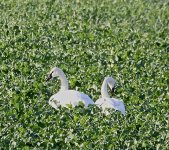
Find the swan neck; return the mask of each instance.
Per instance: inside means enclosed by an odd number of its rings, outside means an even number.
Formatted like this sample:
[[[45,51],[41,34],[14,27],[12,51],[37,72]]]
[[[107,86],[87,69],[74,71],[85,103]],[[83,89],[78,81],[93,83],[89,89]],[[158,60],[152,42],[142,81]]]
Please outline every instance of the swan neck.
[[[68,90],[68,81],[64,73],[63,72],[59,75],[59,79],[61,80],[61,86],[60,91],[63,90]]]
[[[104,80],[101,88],[101,92],[102,98],[110,98],[110,96],[109,96],[107,88],[108,84],[106,80]]]

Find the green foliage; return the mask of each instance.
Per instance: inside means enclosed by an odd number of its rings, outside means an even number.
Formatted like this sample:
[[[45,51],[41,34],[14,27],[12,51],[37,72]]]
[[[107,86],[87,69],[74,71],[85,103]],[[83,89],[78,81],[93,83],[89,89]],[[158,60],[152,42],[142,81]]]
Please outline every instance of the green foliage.
[[[4,149],[13,149],[18,148],[27,150],[35,148],[40,149],[151,149],[167,149],[169,144],[169,80],[169,54],[168,56],[169,48],[169,2],[164,0],[160,1],[151,0],[147,1],[122,0],[116,1],[105,0],[105,1],[78,1],[43,0],[39,1],[21,0],[14,1],[8,0],[1,0],[0,5],[0,75],[0,147]],[[46,83],[44,79],[48,71],[55,66],[62,68],[68,78],[71,89],[77,89],[87,94],[95,100],[99,98],[101,85],[104,77],[112,75],[119,83],[115,92],[115,97],[123,99],[126,106],[127,114],[124,118],[119,112],[112,111],[111,115],[105,116],[102,114],[100,109],[94,106],[85,109],[80,105],[75,108],[60,108],[57,111],[48,105],[48,98],[59,89],[59,82],[55,80],[56,84],[52,83]]]

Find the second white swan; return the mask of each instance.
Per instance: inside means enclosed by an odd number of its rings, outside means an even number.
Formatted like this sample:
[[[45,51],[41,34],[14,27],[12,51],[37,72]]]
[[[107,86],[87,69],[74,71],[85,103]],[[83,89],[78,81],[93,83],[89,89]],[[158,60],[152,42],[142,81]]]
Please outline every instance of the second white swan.
[[[89,104],[94,104],[94,101],[87,95],[81,92],[73,90],[69,90],[68,87],[68,81],[65,75],[62,70],[56,67],[54,67],[49,73],[47,78],[46,79],[47,81],[55,77],[58,77],[61,81],[61,88],[58,93],[55,94],[51,96],[49,100],[49,104],[54,108],[56,109],[60,106],[68,107],[66,106],[68,105],[72,105],[73,107],[79,104],[79,102],[83,102],[86,108]]]
[[[124,104],[122,100],[119,100],[114,98],[110,98],[110,97],[107,90],[107,86],[109,86],[113,92],[114,90],[114,86],[116,81],[111,77],[106,77],[104,80],[101,88],[101,92],[102,98],[98,99],[95,103],[97,106],[102,108],[103,112],[107,115],[110,113],[105,109],[110,108],[112,108],[119,111],[124,115],[125,115],[125,108]]]

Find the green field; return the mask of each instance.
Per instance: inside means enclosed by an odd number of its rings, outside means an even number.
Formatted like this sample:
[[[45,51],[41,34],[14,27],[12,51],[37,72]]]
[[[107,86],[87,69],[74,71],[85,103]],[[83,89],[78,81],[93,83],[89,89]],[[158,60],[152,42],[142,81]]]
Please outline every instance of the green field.
[[[168,149],[169,141],[169,1],[165,0],[113,0],[115,1],[107,0],[72,1],[52,0],[14,0],[0,0],[0,149],[54,149],[97,149],[144,149],[159,150]],[[119,98],[123,100],[126,106],[127,114],[124,118],[119,112],[111,111],[111,115],[105,116],[102,114],[100,109],[95,106],[90,106],[85,110],[82,105],[75,108],[61,108],[57,111],[47,104],[50,97],[60,89],[60,82],[56,79],[50,82],[45,82],[45,77],[50,70],[54,66],[61,68],[66,75],[69,81],[69,85],[71,89],[77,89],[87,94],[95,101],[100,97],[100,90],[103,79],[107,76],[113,76],[117,81],[117,86],[113,97]]]

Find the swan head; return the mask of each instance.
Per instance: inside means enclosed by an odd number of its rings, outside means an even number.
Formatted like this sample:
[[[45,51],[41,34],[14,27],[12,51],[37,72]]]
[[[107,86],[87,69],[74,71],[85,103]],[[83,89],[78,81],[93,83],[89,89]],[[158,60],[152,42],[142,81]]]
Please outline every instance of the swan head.
[[[46,81],[48,81],[53,78],[55,77],[59,77],[59,76],[64,74],[62,70],[56,67],[52,68],[50,72],[48,74],[46,78]]]
[[[106,77],[105,80],[113,93],[114,93],[115,87],[114,89],[116,81],[116,80],[111,77]]]

